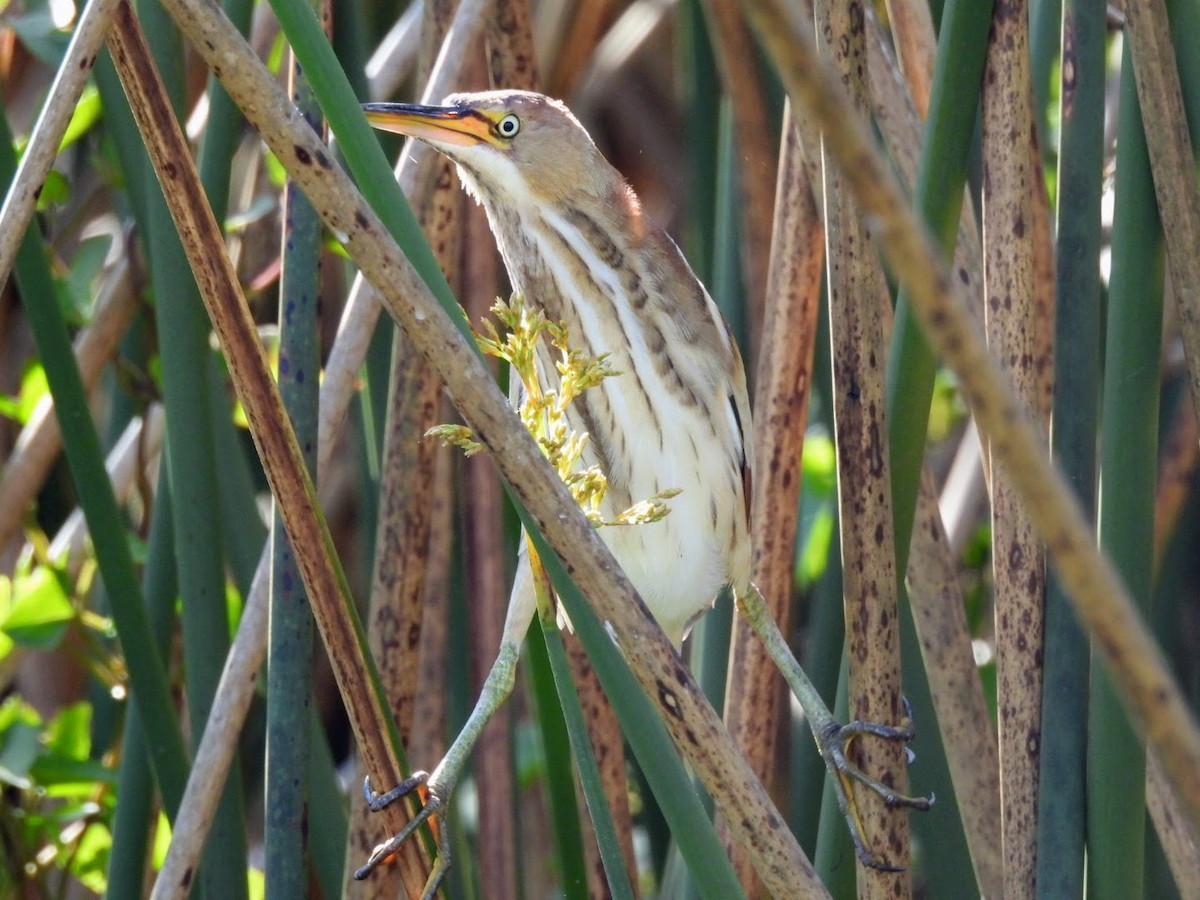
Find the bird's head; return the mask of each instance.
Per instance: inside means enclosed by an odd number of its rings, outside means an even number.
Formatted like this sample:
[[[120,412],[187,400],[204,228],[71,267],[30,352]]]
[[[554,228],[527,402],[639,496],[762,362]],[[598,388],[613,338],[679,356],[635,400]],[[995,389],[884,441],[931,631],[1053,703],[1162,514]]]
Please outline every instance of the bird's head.
[[[468,188],[482,200],[511,203],[559,201],[582,192],[600,195],[607,193],[619,176],[597,149],[590,136],[564,104],[543,95],[525,91],[504,90],[450,95],[441,106],[370,102],[363,107],[369,122],[378,129],[395,132],[422,140],[458,164]]]

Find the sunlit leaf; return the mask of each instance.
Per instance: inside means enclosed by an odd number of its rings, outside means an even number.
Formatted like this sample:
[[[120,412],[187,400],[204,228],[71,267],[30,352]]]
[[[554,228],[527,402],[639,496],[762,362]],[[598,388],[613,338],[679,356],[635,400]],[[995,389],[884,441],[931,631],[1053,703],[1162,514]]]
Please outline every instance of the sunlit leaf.
[[[802,482],[805,493],[816,498],[824,498],[832,495],[836,486],[836,454],[833,439],[822,431],[811,431],[806,434],[802,457]]]
[[[107,872],[110,853],[112,846],[112,834],[107,825],[98,821],[90,824],[76,844],[71,861],[71,871],[86,887],[102,896],[107,892]]]
[[[47,749],[70,759],[86,760],[91,752],[91,730],[92,706],[84,701],[66,707],[57,714],[46,729]]]
[[[85,88],[76,105],[59,148],[60,153],[68,148],[86,134],[99,121],[102,111],[102,106],[99,92],[94,84],[89,83]]]
[[[27,424],[42,398],[48,394],[48,385],[43,367],[36,361],[32,361],[25,367],[20,392],[15,396],[0,396],[0,415],[6,416],[21,425]]]
[[[39,566],[28,575],[17,579],[14,586],[14,604],[0,626],[1,630],[17,643],[30,649],[49,650],[58,645],[76,614],[69,597],[55,572],[44,566]]]
[[[51,170],[47,175],[37,196],[37,211],[43,212],[65,204],[71,199],[71,187],[70,182],[64,174],[56,170]]]
[[[154,836],[152,852],[152,864],[155,871],[161,870],[163,864],[170,845],[172,832],[170,823],[164,812],[160,810]]]

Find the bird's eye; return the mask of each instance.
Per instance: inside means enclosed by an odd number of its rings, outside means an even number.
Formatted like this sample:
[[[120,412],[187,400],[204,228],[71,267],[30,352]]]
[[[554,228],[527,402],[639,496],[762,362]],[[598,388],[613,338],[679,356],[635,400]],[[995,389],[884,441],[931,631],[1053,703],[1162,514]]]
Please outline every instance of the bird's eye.
[[[499,135],[504,138],[510,139],[516,136],[520,129],[520,121],[517,116],[510,114],[504,117],[497,123],[496,128]]]

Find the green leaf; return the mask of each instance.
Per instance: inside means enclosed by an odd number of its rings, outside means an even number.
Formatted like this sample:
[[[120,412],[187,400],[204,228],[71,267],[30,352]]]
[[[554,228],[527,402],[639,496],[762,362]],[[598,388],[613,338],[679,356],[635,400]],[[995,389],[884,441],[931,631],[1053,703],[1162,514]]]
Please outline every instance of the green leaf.
[[[0,576],[0,617],[6,617],[13,603],[12,590],[12,582],[8,577]],[[6,658],[15,646],[12,640],[0,630],[0,663]]]
[[[13,695],[0,706],[0,781],[26,791],[33,785],[28,776],[40,750],[41,720],[33,708]]]
[[[65,204],[70,200],[71,194],[70,180],[59,170],[51,170],[47,175],[37,196],[36,208],[40,212],[45,212],[55,206],[60,206]]]
[[[56,573],[44,566],[38,566],[28,576],[18,577],[14,584],[14,603],[0,627],[14,642],[31,649],[46,650],[56,648],[76,614],[69,597]]]
[[[0,415],[4,415],[23,426],[28,422],[40,401],[48,392],[48,385],[43,367],[36,361],[31,361],[25,369],[19,394],[15,396],[0,396]]]
[[[82,242],[77,249],[71,262],[71,268],[61,285],[65,295],[61,297],[64,313],[69,322],[79,324],[89,319],[94,295],[93,283],[102,269],[112,241],[111,235],[98,235],[90,238]]]
[[[834,527],[833,502],[827,501],[822,503],[807,530],[807,536],[803,543],[796,574],[799,586],[805,591],[818,581],[826,569],[834,537]]]
[[[98,88],[92,83],[85,85],[85,89],[76,105],[59,148],[60,153],[68,148],[86,134],[99,121],[102,111],[102,105]]]
[[[806,435],[803,447],[802,460],[802,477],[805,493],[817,497],[831,497],[836,487],[836,454],[832,438],[822,431],[810,430]]]
[[[91,728],[92,708],[90,704],[85,702],[78,702],[61,710],[46,729],[47,749],[70,759],[77,760],[87,760],[91,750]]]
[[[70,758],[57,753],[43,753],[31,766],[29,772],[36,784],[45,789],[47,796],[59,798],[86,798],[91,801],[99,784],[116,786],[117,776],[113,769],[96,760]]]
[[[154,835],[151,858],[153,862],[153,868],[156,872],[161,869],[171,842],[172,832],[170,823],[164,812],[160,811]]]
[[[104,822],[92,822],[81,836],[72,855],[70,868],[73,875],[80,880],[82,884],[99,895],[104,896],[108,890],[107,873],[109,857],[112,845],[112,833]]]

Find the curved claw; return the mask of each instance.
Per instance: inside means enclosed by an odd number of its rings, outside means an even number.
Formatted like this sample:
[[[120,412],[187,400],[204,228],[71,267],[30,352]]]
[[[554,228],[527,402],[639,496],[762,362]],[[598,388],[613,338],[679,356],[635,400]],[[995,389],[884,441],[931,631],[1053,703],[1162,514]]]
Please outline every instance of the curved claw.
[[[845,751],[850,742],[861,735],[870,735],[887,740],[909,742],[915,735],[909,702],[904,698],[905,721],[898,727],[857,720],[844,724],[833,723],[817,738],[821,755],[834,777],[833,782],[839,807],[848,825],[857,856],[864,865],[883,871],[901,871],[902,867],[893,866],[882,861],[866,846],[857,805],[853,798],[851,781],[856,781],[882,798],[888,808],[905,807],[923,811],[933,806],[936,797],[915,797],[902,794],[880,781],[868,775],[847,758]]]
[[[396,800],[406,796],[419,786],[427,784],[430,776],[428,772],[420,771],[415,772],[390,791],[383,793],[376,792],[371,788],[369,775],[364,779],[363,790],[364,799],[370,811],[376,812],[386,807]]]
[[[427,789],[427,797],[421,809],[402,829],[386,841],[376,846],[365,864],[354,872],[354,880],[363,880],[382,863],[396,853],[402,844],[430,817],[444,814],[446,802],[436,784],[431,783],[429,773],[418,770],[394,788],[384,793],[377,793],[371,787],[369,777],[364,780],[363,793],[370,812],[377,812],[424,784]],[[437,829],[438,852],[422,894],[423,900],[431,900],[435,895],[450,866],[450,855],[447,828]]]

